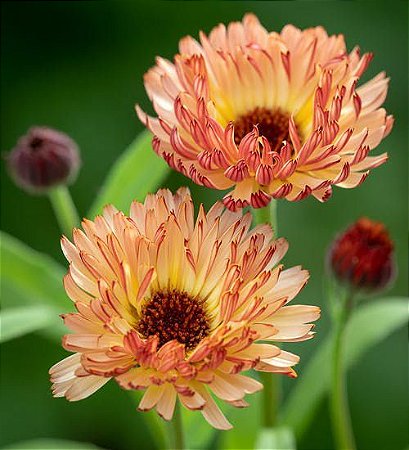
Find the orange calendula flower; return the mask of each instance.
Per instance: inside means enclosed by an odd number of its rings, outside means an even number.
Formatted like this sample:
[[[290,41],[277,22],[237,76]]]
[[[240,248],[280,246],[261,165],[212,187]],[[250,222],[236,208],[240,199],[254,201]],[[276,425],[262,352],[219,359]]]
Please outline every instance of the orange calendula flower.
[[[171,419],[177,399],[188,409],[200,410],[209,423],[220,430],[232,427],[214,401],[213,395],[237,407],[247,406],[244,396],[262,389],[262,383],[239,373],[250,369],[296,376],[292,366],[298,362],[298,357],[273,345],[271,341],[282,342],[302,341],[312,337],[312,324],[319,316],[319,307],[302,305],[286,306],[307,282],[308,272],[297,266],[284,271],[279,262],[287,250],[287,242],[283,239],[274,240],[270,225],[262,225],[250,230],[251,215],[231,212],[218,202],[206,214],[202,206],[195,221],[193,204],[188,189],[182,188],[174,196],[167,189],[148,196],[144,204],[133,202],[129,218],[109,205],[95,221],[83,220],[83,231],[74,229],[72,243],[64,237],[61,245],[71,267],[64,280],[67,293],[74,302],[77,312],[63,315],[64,322],[74,332],[63,337],[63,348],[75,353],[54,366],[50,370],[54,396],[74,401],[88,397],[113,377],[124,389],[146,390],[138,408],[143,411],[156,407],[158,414],[167,420]]]
[[[365,179],[369,171],[387,161],[387,154],[368,156],[371,152],[391,130],[394,120],[381,106],[387,94],[388,80],[383,72],[357,89],[357,83],[372,59],[372,53],[361,55],[358,47],[348,54],[343,35],[329,36],[322,27],[301,30],[291,25],[286,25],[280,33],[267,32],[254,15],[248,13],[241,22],[230,23],[227,28],[220,23],[208,36],[200,32],[200,43],[189,36],[182,39],[173,62],[157,57],[156,65],[145,74],[145,86],[158,118],[149,117],[137,106],[138,118],[154,133],[153,148],[171,166],[199,184],[216,189],[232,189],[222,201],[232,211],[250,205],[255,208],[266,206],[272,198],[285,198],[291,201],[303,200],[311,194],[322,202],[332,194],[332,185],[348,188],[356,187]]]

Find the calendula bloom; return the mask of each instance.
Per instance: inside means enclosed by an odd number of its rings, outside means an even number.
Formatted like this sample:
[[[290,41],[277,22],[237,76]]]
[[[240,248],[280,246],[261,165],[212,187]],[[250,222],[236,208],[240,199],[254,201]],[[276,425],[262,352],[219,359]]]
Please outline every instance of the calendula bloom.
[[[199,184],[221,190],[233,188],[223,199],[224,204],[233,211],[248,205],[257,208],[266,206],[272,198],[285,198],[291,201],[300,200],[312,195],[321,201],[327,200],[332,192],[332,185],[348,188],[357,187],[367,176],[370,170],[387,161],[387,153],[375,157],[368,155],[392,129],[393,119],[381,106],[387,94],[388,80],[383,72],[358,88],[357,83],[372,59],[370,52],[360,56],[359,47],[348,53],[343,35],[329,36],[322,27],[301,30],[291,25],[286,25],[280,33],[267,32],[254,15],[246,14],[242,22],[231,22],[227,28],[220,23],[208,36],[200,32],[200,43],[189,36],[182,39],[173,62],[157,57],[156,65],[145,74],[145,86],[158,118],[149,117],[137,106],[138,118],[154,133],[153,148],[172,167]]]
[[[65,280],[66,291],[75,304],[77,312],[63,315],[64,322],[74,332],[63,337],[63,348],[75,353],[54,366],[50,370],[54,396],[74,401],[88,397],[113,377],[122,388],[146,390],[138,408],[144,412],[153,408],[166,420],[171,419],[177,399],[188,409],[200,410],[209,423],[220,430],[232,427],[213,400],[214,395],[236,407],[246,407],[245,395],[262,389],[262,383],[239,373],[252,368],[262,371],[296,376],[292,366],[298,362],[298,356],[281,349],[271,343],[302,341],[312,337],[312,324],[319,316],[319,307],[299,305],[286,306],[307,282],[308,272],[297,266],[284,271],[279,262],[287,250],[287,242],[283,239],[274,240],[271,228],[265,224],[250,230],[251,215],[231,212],[218,202],[206,214],[202,206],[195,221],[193,204],[188,189],[182,188],[173,196],[167,189],[148,196],[144,204],[133,202],[129,218],[109,205],[95,221],[83,220],[83,231],[74,229],[72,243],[64,237],[61,246],[71,266]]]
[[[370,291],[379,290],[385,287],[391,279],[394,271],[393,252],[393,244],[383,223],[372,221],[367,218],[362,218],[353,224],[338,237],[333,244],[330,251],[330,262],[332,271],[340,281],[348,283],[356,289],[362,288]]]

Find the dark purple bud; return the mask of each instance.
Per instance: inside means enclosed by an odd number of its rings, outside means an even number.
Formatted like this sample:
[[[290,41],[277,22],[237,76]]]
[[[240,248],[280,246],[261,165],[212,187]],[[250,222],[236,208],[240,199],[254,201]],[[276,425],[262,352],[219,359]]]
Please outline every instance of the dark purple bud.
[[[8,156],[8,163],[9,171],[16,184],[25,190],[31,193],[42,193],[53,187],[63,184],[69,184],[75,181],[80,165],[79,151],[75,142],[65,134],[53,129],[42,127],[33,127],[23,136],[18,141],[16,147],[12,150]]]

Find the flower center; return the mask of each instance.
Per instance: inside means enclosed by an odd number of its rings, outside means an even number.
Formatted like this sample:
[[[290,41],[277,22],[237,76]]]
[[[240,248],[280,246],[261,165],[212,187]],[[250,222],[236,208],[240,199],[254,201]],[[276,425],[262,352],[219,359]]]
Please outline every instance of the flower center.
[[[185,345],[187,350],[191,350],[197,346],[201,340],[208,335],[210,330],[208,318],[201,301],[190,297],[187,293],[174,290],[168,292],[164,291],[158,292],[143,306],[141,317],[137,326],[137,331],[146,338],[155,334],[159,339],[159,348],[167,342],[171,340],[176,340]]]
[[[235,141],[238,146],[244,136],[253,130],[254,125],[258,126],[259,133],[265,137],[269,141],[272,151],[279,151],[282,141],[289,139],[289,129],[288,125],[290,116],[284,112],[279,108],[272,110],[262,107],[256,107],[254,110],[240,117],[234,121]]]

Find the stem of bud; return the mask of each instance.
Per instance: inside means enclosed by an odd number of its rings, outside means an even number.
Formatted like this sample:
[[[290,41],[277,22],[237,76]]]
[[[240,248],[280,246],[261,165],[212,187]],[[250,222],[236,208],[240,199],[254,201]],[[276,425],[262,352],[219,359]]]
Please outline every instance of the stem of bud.
[[[71,237],[72,229],[79,226],[79,217],[75,206],[67,186],[61,185],[50,190],[48,193],[53,209],[62,233],[68,237]]]
[[[336,448],[340,450],[355,450],[355,444],[350,415],[347,392],[346,381],[346,376],[343,362],[344,350],[344,342],[345,328],[349,317],[352,311],[353,299],[352,292],[345,299],[336,306],[333,314],[334,322],[333,347],[332,354],[332,365],[331,388],[330,404],[332,424]]]

